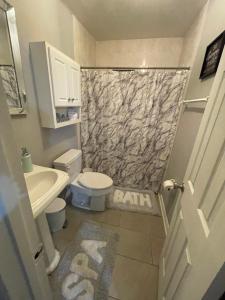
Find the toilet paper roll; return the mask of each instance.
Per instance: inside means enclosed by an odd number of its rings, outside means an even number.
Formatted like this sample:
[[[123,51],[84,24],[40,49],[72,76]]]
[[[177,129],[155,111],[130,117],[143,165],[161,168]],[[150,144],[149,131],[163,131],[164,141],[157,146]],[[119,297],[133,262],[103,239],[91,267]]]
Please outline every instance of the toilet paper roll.
[[[163,189],[169,191],[174,189],[174,180],[172,179],[168,180],[167,180],[163,182]]]

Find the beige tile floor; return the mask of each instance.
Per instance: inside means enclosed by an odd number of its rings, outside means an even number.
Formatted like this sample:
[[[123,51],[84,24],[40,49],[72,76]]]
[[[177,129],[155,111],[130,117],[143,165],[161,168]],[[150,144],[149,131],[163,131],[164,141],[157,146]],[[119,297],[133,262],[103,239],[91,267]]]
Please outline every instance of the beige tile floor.
[[[114,229],[119,234],[120,238],[117,249],[116,259],[113,273],[111,286],[109,292],[109,300],[157,300],[158,272],[158,264],[164,238],[164,233],[162,221],[160,217],[154,216],[147,214],[133,213],[116,210],[106,210],[105,212],[97,213],[79,210],[68,205],[66,209],[68,227],[54,234],[53,238],[56,246],[62,254],[67,246],[74,238],[77,230],[81,222],[87,220],[92,220],[101,223]]]

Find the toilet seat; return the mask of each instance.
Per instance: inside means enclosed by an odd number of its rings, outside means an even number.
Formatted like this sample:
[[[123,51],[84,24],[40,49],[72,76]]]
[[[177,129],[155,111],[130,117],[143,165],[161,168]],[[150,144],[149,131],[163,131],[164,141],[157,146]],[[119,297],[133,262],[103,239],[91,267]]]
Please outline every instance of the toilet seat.
[[[113,183],[112,179],[108,176],[104,174],[96,172],[86,172],[81,174],[80,174],[77,181],[78,181],[78,183],[85,187],[89,189],[99,190],[102,189],[106,189],[110,188],[113,184]]]

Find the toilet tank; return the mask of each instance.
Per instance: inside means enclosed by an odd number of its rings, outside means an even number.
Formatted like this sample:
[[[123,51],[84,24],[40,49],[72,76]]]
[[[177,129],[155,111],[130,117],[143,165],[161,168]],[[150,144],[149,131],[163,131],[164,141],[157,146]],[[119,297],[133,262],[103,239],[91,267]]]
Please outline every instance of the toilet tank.
[[[71,182],[80,174],[82,165],[82,154],[81,150],[75,149],[71,149],[69,150],[59,157],[53,162],[54,167],[65,172],[67,172],[70,178],[70,182]]]

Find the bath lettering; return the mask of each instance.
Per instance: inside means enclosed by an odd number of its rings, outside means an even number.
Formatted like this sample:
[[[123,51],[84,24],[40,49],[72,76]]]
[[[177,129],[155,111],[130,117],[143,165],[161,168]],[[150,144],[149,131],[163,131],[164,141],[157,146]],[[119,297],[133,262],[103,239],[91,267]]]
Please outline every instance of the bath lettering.
[[[114,203],[123,204],[129,204],[133,206],[140,206],[142,207],[147,206],[148,208],[152,208],[152,204],[151,202],[150,195],[148,194],[139,193],[130,191],[124,191],[117,189],[114,192],[114,194],[113,199]]]

